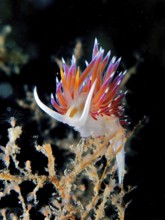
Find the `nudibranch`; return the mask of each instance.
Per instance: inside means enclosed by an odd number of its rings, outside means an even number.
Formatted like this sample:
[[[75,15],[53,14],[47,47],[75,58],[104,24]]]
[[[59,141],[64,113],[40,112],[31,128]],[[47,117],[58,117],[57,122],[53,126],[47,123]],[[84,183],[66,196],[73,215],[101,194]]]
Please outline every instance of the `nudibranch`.
[[[86,137],[90,136],[97,137],[103,135],[113,135],[123,128],[122,125],[127,122],[123,118],[123,113],[124,109],[122,101],[126,93],[121,90],[121,83],[127,71],[117,73],[121,58],[112,57],[110,60],[110,50],[104,57],[104,50],[99,45],[97,39],[95,39],[92,56],[92,60],[88,64],[87,61],[85,70],[81,73],[80,68],[76,64],[76,60],[74,56],[72,56],[70,67],[62,58],[63,67],[60,70],[61,81],[56,78],[56,94],[51,96],[51,102],[56,111],[49,108],[39,99],[36,88],[34,90],[34,96],[36,101],[40,108],[52,117],[57,120],[72,126],[75,130],[79,131],[82,137]],[[124,147],[122,147],[116,158],[119,170],[119,162],[123,165],[120,165],[121,171],[118,171],[121,173],[123,169]],[[122,138],[116,144],[116,152],[123,143]],[[120,183],[123,175],[119,174]]]

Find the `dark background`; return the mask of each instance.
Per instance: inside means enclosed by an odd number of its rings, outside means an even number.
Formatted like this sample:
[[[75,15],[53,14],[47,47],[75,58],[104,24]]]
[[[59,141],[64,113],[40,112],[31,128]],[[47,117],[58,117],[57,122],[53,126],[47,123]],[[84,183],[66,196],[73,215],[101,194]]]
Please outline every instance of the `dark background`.
[[[105,50],[112,49],[113,55],[121,56],[122,60],[121,64],[124,68],[129,69],[136,66],[136,74],[132,75],[126,85],[128,92],[126,99],[126,111],[131,122],[129,129],[133,129],[142,120],[128,144],[128,152],[126,156],[126,160],[128,173],[125,180],[126,185],[138,186],[128,196],[132,201],[126,212],[126,220],[164,220],[164,201],[165,197],[164,188],[164,171],[165,151],[164,147],[165,99],[164,85],[165,79],[165,0],[93,0],[89,1],[77,0],[46,0],[25,0],[8,0],[4,1],[0,1],[0,27],[2,30],[5,25],[10,25],[12,30],[6,47],[10,47],[11,42],[15,45],[22,49],[23,53],[28,54],[29,60],[21,68],[19,74],[15,74],[14,71],[7,75],[4,70],[0,70],[0,85],[9,84],[11,90],[10,94],[6,86],[5,95],[0,90],[0,114],[5,113],[7,109],[11,108],[20,111],[23,116],[22,125],[25,131],[24,137],[26,141],[34,135],[39,135],[39,141],[47,141],[48,137],[41,134],[41,129],[50,129],[46,125],[44,120],[40,123],[31,119],[32,112],[19,106],[17,100],[19,99],[26,100],[26,91],[32,91],[35,85],[38,86],[40,94],[44,99],[54,89],[55,74],[58,70],[58,66],[54,61],[54,57],[62,58],[70,58],[77,40],[81,40],[83,47],[83,58],[89,60],[95,36]],[[54,134],[50,133],[52,139],[55,135],[62,139],[64,130],[66,133],[70,128],[64,128],[63,125],[59,125]],[[1,124],[1,143],[5,144],[5,126]]]

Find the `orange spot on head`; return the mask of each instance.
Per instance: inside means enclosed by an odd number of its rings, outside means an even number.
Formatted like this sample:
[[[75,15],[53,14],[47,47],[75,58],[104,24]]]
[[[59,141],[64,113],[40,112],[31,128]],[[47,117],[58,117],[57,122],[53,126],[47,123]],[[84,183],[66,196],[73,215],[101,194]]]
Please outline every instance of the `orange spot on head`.
[[[77,113],[78,109],[77,108],[73,108],[70,113],[69,116],[69,117],[73,118],[71,117],[75,117],[73,116]]]

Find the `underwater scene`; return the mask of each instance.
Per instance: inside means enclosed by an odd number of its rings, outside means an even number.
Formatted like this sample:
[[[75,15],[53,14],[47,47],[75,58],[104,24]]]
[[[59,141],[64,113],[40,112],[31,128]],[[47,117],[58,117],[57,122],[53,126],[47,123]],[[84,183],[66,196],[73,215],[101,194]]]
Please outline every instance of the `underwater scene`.
[[[71,0],[67,1],[61,0],[0,0],[0,7],[0,219],[5,220],[164,220],[164,172],[165,150],[164,144],[165,100],[164,84],[165,76],[165,0],[115,0]]]

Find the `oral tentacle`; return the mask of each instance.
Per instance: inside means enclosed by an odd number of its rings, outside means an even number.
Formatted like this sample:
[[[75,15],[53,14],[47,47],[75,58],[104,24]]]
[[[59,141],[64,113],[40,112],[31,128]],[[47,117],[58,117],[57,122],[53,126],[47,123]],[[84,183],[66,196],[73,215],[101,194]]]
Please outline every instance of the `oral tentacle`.
[[[42,110],[52,117],[58,121],[65,123],[65,119],[64,115],[62,115],[56,112],[49,108],[43,103],[41,101],[38,96],[36,86],[34,89],[34,97],[37,103]]]
[[[84,109],[80,118],[78,121],[78,125],[79,124],[85,123],[88,117],[90,109],[90,106],[92,98],[96,84],[97,80],[96,79],[92,86],[86,100],[85,104]]]

